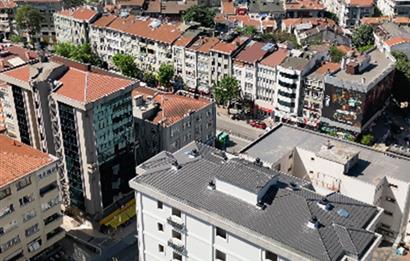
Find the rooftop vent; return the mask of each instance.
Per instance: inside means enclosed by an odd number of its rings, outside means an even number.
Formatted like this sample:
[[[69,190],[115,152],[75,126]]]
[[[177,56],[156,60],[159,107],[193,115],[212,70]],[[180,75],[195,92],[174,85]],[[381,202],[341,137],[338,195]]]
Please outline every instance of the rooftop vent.
[[[257,208],[258,208],[262,210],[266,209],[266,204],[264,204],[264,203],[260,201],[256,204]]]
[[[330,211],[333,207],[330,203],[326,197],[323,198],[317,203],[319,207],[323,209],[323,210]]]
[[[210,181],[207,186],[207,189],[210,190],[215,190],[216,189],[216,185],[214,181]]]
[[[290,182],[289,184],[289,188],[294,191],[298,190],[299,188],[298,184],[294,183],[295,182]]]
[[[175,162],[172,162],[171,166],[172,164],[171,168],[174,170],[177,170],[181,168],[181,167],[177,161],[173,161]]]
[[[254,164],[259,166],[263,166],[263,163],[262,163],[260,158],[256,158],[254,162]]]
[[[350,214],[346,209],[342,208],[338,210],[337,213],[340,217],[348,218]]]
[[[310,220],[308,222],[307,226],[312,229],[316,229],[319,228],[320,224],[316,216],[312,216]]]
[[[195,158],[199,156],[200,155],[198,150],[194,148],[193,150],[192,148],[192,150],[188,152],[189,157],[191,158]]]

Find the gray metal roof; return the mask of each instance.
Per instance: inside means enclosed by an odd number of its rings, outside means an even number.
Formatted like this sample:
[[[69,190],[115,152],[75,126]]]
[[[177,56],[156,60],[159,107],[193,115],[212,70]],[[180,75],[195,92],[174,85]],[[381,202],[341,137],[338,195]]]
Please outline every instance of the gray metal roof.
[[[271,14],[278,13],[284,13],[283,1],[279,0],[251,0],[250,2],[249,0],[248,8],[250,13],[267,13]]]
[[[284,154],[288,153],[296,148],[300,148],[317,153],[322,149],[323,145],[330,141],[338,148],[345,147],[347,151],[355,151],[359,152],[358,156],[359,160],[346,174],[372,184],[378,184],[381,178],[388,176],[401,180],[405,182],[410,182],[410,177],[409,173],[410,165],[410,160],[388,153],[384,153],[362,145],[342,140],[326,135],[300,128],[283,124],[274,129],[270,132],[247,147],[243,149],[241,153],[248,155],[254,158],[259,157],[263,162],[276,163]]]
[[[279,65],[285,68],[287,68],[295,70],[303,71],[309,63],[310,62],[309,59],[304,58],[300,57],[288,57]]]
[[[355,254],[360,256],[365,253],[369,245],[375,241],[375,234],[364,230],[379,212],[377,208],[336,193],[331,194],[326,197],[332,206],[332,210],[324,210],[317,203],[323,198],[314,192],[305,188],[309,183],[238,158],[227,157],[218,150],[202,144],[192,142],[174,154],[162,153],[144,163],[137,172],[138,176],[130,182],[159,192],[167,198],[171,198],[186,205],[188,209],[181,209],[189,213],[191,207],[208,214],[215,216],[220,220],[225,220],[251,231],[253,236],[269,238],[273,244],[279,243],[285,245],[292,251],[303,253],[311,259],[320,260],[340,260],[343,256]],[[265,182],[272,177],[278,178],[276,184],[270,188],[264,198],[267,207],[263,210],[238,198],[216,190],[207,189],[209,182],[216,179],[230,180],[234,184],[243,188],[253,189]],[[312,216],[316,216],[320,224],[319,228],[315,229],[310,228],[306,225]],[[158,165],[175,161],[181,166],[177,169],[171,167],[158,169]],[[188,152],[196,148],[200,154],[195,158],[190,157]],[[342,217],[336,212],[343,208],[349,213],[348,217]],[[298,184],[298,188],[293,191],[290,187],[291,182]],[[350,230],[362,232],[352,236]],[[156,166],[152,171],[149,166]]]

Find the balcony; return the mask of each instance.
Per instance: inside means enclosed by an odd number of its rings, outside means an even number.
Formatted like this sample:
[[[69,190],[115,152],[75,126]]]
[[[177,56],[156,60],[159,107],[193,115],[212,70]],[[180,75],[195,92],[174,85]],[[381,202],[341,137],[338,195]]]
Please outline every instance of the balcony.
[[[43,197],[50,192],[51,192],[58,189],[58,185],[57,182],[54,182],[50,184],[42,188],[41,188],[39,193],[41,197]]]
[[[185,227],[181,219],[177,220],[177,219],[172,217],[168,217],[167,219],[167,223],[173,227],[174,228],[180,231],[185,231]]]
[[[45,219],[44,220],[44,224],[47,226],[49,224],[62,219],[62,215],[58,213],[56,213],[50,216]]]
[[[175,239],[171,239],[169,240],[168,241],[168,246],[172,248],[176,252],[182,255],[184,255],[186,254],[186,250],[184,245],[183,245],[181,241]]]
[[[49,240],[53,238],[64,231],[61,227],[59,227],[57,228],[52,231],[48,233],[47,233],[46,237],[48,241]]]

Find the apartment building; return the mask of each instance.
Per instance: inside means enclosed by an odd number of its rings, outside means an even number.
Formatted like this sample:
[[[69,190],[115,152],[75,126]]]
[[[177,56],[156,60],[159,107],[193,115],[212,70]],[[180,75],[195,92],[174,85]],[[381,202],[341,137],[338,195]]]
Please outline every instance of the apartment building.
[[[142,70],[151,71],[157,71],[161,64],[173,64],[172,53],[172,44],[182,35],[183,31],[180,23],[176,22],[172,23],[161,22],[160,20],[147,17],[139,17],[133,16],[123,17],[119,17],[112,15],[104,15],[91,25],[90,36],[91,45],[97,54],[112,67],[112,57],[117,53],[124,53],[129,54],[135,57],[135,61]]]
[[[312,191],[310,182],[267,168],[258,160],[250,161],[238,158],[209,146],[197,142],[193,142],[174,153],[163,151],[137,167],[137,176],[129,182],[136,194],[139,260],[219,260],[223,261],[236,260],[250,261],[259,260],[269,261],[284,260],[371,260],[373,252],[381,240],[381,235],[372,232],[382,213],[381,209],[337,193],[333,193],[323,196]]]
[[[326,6],[326,10],[333,13],[337,15],[338,19],[339,25],[343,27],[353,27],[360,24],[360,20],[365,17],[369,17],[373,16],[374,12],[374,2],[371,0],[346,0],[338,1],[324,0],[324,5]]]
[[[136,85],[135,81],[89,66],[56,57],[51,60],[31,65],[25,65],[5,72],[0,76],[11,85],[15,105],[10,107],[16,108],[16,120],[21,140],[25,141],[31,145],[41,137],[46,141],[48,146],[53,145],[55,153],[61,160],[60,169],[60,182],[63,188],[65,204],[69,204],[84,211],[92,217],[96,217],[102,213],[104,209],[129,192],[127,182],[132,176],[134,157],[133,148],[134,140],[132,110],[131,91]],[[37,83],[35,89],[40,92],[38,102],[30,97],[26,90],[33,82]],[[45,128],[40,128],[38,124],[42,124]]]
[[[214,138],[216,134],[216,108],[214,102],[208,99],[200,97],[194,97],[187,93],[182,91],[177,92],[176,94],[159,92],[155,90],[142,87],[133,90],[133,109],[136,143],[135,147],[137,164],[141,163],[160,152],[163,151],[175,152],[189,143],[195,140],[211,145],[214,143]]]
[[[61,204],[57,178],[57,158],[37,150],[3,135],[0,135],[0,174],[1,178],[0,187],[0,216],[1,220],[0,231],[0,259],[6,261],[17,260],[15,261],[28,260],[65,237],[65,231],[60,227],[62,223]]]
[[[49,42],[55,42],[56,38],[53,15],[56,12],[62,10],[63,6],[63,0],[15,0],[17,8],[21,6],[27,5],[31,7],[35,8],[39,10],[43,18],[40,25],[40,32],[38,36],[41,40]]]
[[[81,6],[81,7],[69,9],[65,9],[61,11],[54,14],[54,22],[56,34],[56,38],[58,42],[70,42],[76,45],[78,45],[90,42],[89,35],[90,28],[90,24],[94,22],[100,15],[100,12],[96,8],[89,6]]]
[[[384,15],[391,17],[397,16],[410,17],[410,4],[408,1],[402,0],[377,0],[376,2],[377,6],[383,14]]]
[[[317,0],[285,0],[287,1],[283,1],[283,2],[286,18],[292,18],[313,17],[324,17],[325,11],[325,6],[321,1]]]
[[[327,62],[322,65],[315,70],[313,72],[306,76],[304,83],[303,108],[302,116],[303,118],[303,124],[308,127],[314,129],[318,129],[320,125],[320,121],[322,113],[323,103],[324,90],[325,88],[324,77],[326,74],[333,73],[340,69],[340,64],[336,63]]]
[[[298,118],[302,112],[303,96],[302,89],[303,91],[304,78],[317,64],[319,61],[323,60],[326,54],[294,49],[290,51],[289,55],[281,64],[277,66],[277,73],[276,82],[277,88],[275,118],[280,121],[284,121],[299,122]]]
[[[390,54],[394,51],[402,52],[406,54],[409,59],[410,57],[410,31],[408,31],[403,27],[393,22],[386,21],[376,26],[374,32],[375,43],[379,50],[382,52]]]
[[[383,110],[390,96],[393,80],[395,59],[389,55],[387,55],[374,48],[370,52],[357,56],[353,56],[342,60],[341,69],[325,76],[325,88],[324,99],[321,122],[321,130],[328,132],[340,132],[342,136],[356,136],[368,127]]]
[[[208,94],[210,93],[212,60],[210,49],[219,42],[219,38],[215,37],[199,36],[197,40],[194,41],[189,45],[185,48],[185,72],[183,72],[185,83],[189,89],[194,91],[197,90],[203,93]]]
[[[234,59],[233,74],[239,83],[240,88],[242,97],[246,99],[251,101],[255,100],[256,96],[257,74],[257,64],[270,53],[276,48],[274,44],[270,43],[257,42],[252,40],[248,43],[244,49],[240,51]]]
[[[408,173],[410,162],[408,158],[376,150],[369,147],[312,131],[287,125],[280,125],[268,134],[241,151],[242,155],[249,160],[257,158],[272,168],[310,182],[318,193],[325,195],[331,192],[337,192],[384,209],[379,221],[376,226],[376,231],[382,234],[385,240],[397,243],[410,243],[409,209],[410,181]]]
[[[277,68],[278,65],[281,64],[288,54],[288,50],[283,48],[279,48],[260,61],[257,68],[257,77],[255,102],[255,109],[257,114],[264,116],[273,116],[276,105],[275,103],[276,99],[277,90],[276,86]]]
[[[13,33],[14,29],[14,21],[15,9],[16,5],[14,1],[12,0],[6,0],[0,2],[0,34],[1,34],[3,38],[8,38],[11,33]]]

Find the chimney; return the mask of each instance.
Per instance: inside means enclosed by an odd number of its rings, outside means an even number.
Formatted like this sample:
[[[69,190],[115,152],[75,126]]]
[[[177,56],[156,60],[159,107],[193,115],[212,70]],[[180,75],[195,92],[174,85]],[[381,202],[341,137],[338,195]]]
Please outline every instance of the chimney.
[[[366,83],[366,78],[364,76],[361,80],[361,83],[364,84]]]
[[[310,220],[308,222],[307,226],[312,229],[316,229],[319,228],[320,224],[316,216],[312,216]]]

